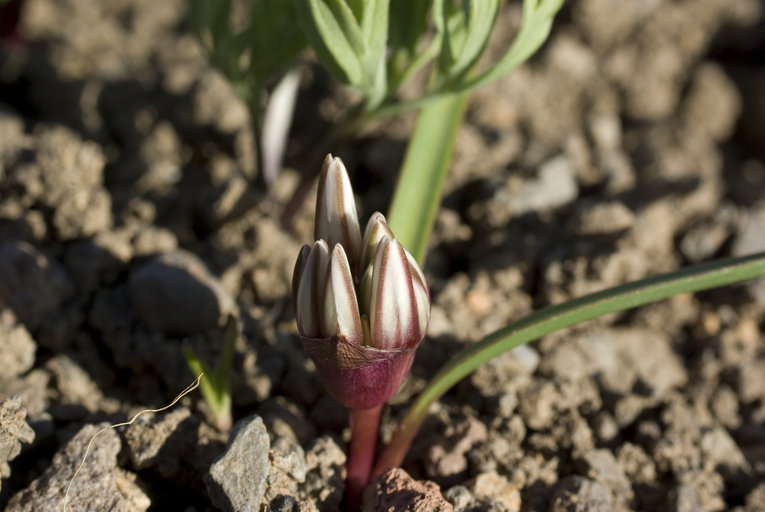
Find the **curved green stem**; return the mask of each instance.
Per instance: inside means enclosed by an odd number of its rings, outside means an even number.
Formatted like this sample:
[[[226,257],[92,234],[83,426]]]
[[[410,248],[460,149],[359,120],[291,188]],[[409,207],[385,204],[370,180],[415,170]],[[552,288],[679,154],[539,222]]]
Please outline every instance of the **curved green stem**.
[[[765,252],[753,255],[716,261],[622,285],[576,299],[565,303],[547,307],[534,313],[523,319],[495,332],[464,350],[454,358],[435,376],[410,407],[389,444],[378,460],[373,472],[373,476],[400,465],[427,412],[429,405],[440,397],[456,383],[489,360],[517,346],[556,331],[611,313],[658,301],[678,294],[694,292],[732,284],[765,275]]]

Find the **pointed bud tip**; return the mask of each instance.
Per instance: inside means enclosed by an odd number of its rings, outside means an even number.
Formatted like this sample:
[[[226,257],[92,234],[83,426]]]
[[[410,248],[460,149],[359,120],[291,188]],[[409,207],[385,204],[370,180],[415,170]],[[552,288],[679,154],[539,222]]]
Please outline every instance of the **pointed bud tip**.
[[[316,207],[314,235],[315,239],[325,239],[332,246],[337,243],[342,244],[352,265],[356,267],[361,250],[361,235],[353,190],[345,166],[340,158],[328,155],[325,159],[319,180]]]

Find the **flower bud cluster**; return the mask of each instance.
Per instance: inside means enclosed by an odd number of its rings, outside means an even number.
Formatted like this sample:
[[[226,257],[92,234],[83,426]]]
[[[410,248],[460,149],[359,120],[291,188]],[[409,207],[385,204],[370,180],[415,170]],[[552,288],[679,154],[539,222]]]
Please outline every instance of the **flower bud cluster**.
[[[296,263],[293,278],[293,299],[298,328],[308,355],[314,360],[320,375],[335,398],[352,408],[365,408],[379,405],[393,395],[408,372],[416,348],[424,337],[429,320],[430,298],[424,275],[414,259],[394,237],[382,214],[376,212],[370,217],[362,238],[353,193],[347,173],[341,159],[328,155],[324,162],[320,177],[315,220],[315,243],[302,247]]]

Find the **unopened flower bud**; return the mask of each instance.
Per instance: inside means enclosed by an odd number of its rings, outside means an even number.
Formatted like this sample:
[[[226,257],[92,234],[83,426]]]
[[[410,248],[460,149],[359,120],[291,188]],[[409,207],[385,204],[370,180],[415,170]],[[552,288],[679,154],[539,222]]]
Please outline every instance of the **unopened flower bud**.
[[[336,244],[342,245],[352,265],[357,265],[361,250],[361,234],[352,187],[345,167],[341,159],[330,154],[325,158],[319,179],[315,218],[314,239],[324,239],[331,248]]]
[[[380,405],[393,396],[408,373],[417,347],[424,337],[429,320],[430,300],[425,278],[415,260],[394,237],[382,214],[375,212],[368,222],[362,243],[353,195],[346,171],[340,159],[329,156],[324,161],[317,200],[315,234],[317,239],[312,246],[304,245],[297,259],[293,276],[293,297],[298,328],[307,354],[313,359],[319,374],[332,396],[351,409],[364,409]]]

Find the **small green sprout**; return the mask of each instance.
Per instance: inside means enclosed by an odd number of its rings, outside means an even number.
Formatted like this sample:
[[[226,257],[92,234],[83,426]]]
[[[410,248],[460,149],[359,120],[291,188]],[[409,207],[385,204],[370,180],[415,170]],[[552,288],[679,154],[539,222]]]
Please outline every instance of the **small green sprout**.
[[[201,378],[200,388],[203,396],[213,416],[217,428],[223,432],[229,432],[232,427],[230,371],[232,366],[236,340],[238,336],[238,328],[236,320],[232,314],[228,319],[226,327],[223,349],[216,367],[212,369],[200,359],[196,355],[191,347],[187,345],[183,346],[184,355],[191,372],[195,375],[203,374]]]

